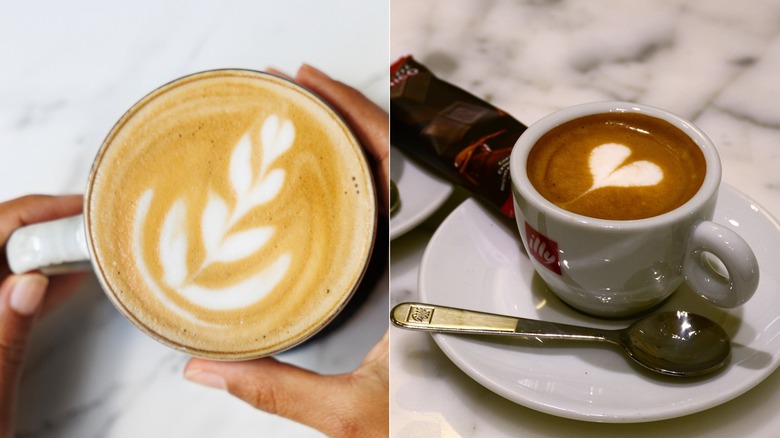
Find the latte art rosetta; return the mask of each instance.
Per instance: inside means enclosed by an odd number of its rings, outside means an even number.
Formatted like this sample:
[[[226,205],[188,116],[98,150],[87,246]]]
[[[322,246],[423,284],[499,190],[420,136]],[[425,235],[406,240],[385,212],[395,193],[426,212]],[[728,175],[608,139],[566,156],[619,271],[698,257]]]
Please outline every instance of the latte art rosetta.
[[[202,244],[205,248],[205,257],[194,272],[189,272],[187,264],[188,248],[196,242],[189,242],[189,236],[195,234],[187,232],[186,203],[181,199],[176,201],[165,216],[159,238],[158,253],[163,272],[163,285],[155,284],[159,298],[177,312],[186,312],[164,297],[163,288],[180,295],[192,304],[212,310],[231,310],[255,304],[277,286],[289,268],[291,255],[287,253],[280,256],[267,267],[246,280],[220,288],[212,288],[198,284],[198,276],[206,268],[215,263],[225,263],[224,269],[230,269],[230,263],[240,260],[258,251],[272,239],[276,230],[270,226],[259,226],[236,232],[233,228],[250,210],[273,200],[282,188],[285,177],[284,169],[272,168],[275,159],[292,147],[296,131],[290,120],[280,121],[277,116],[269,116],[262,125],[260,139],[262,144],[253,149],[252,135],[244,135],[231,153],[229,180],[234,191],[236,201],[232,210],[220,195],[211,192],[201,214],[200,231]],[[147,281],[157,283],[151,276],[141,255],[145,237],[142,230],[154,190],[150,188],[141,196],[135,218],[136,254],[138,264],[143,267]],[[251,167],[253,150],[261,154],[260,167],[255,173]]]
[[[140,101],[117,124],[102,147],[88,191],[85,215],[89,243],[101,272],[101,282],[116,307],[137,326],[168,345],[208,357],[238,359],[276,353],[305,340],[338,314],[359,284],[372,249],[377,220],[373,180],[361,147],[344,123],[329,107],[295,84],[272,75],[238,70],[219,70],[189,76],[160,88]]]

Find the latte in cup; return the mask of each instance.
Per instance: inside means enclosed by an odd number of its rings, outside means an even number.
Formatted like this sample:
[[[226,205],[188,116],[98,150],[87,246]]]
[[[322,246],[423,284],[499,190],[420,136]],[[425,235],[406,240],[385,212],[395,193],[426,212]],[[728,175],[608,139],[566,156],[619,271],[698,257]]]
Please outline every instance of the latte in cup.
[[[644,114],[625,112],[612,112],[584,116],[564,123],[552,129],[540,138],[530,151],[527,162],[527,174],[534,188],[545,198],[563,209],[589,217],[614,220],[632,220],[657,216],[673,210],[690,200],[701,187],[706,171],[705,159],[699,147],[688,135],[667,121]]]
[[[167,345],[201,356],[223,359],[240,359],[273,354],[302,342],[328,323],[342,309],[361,280],[372,250],[376,228],[376,198],[370,170],[360,145],[341,119],[324,103],[297,84],[269,74],[239,70],[219,70],[192,75],[170,83],[148,95],[125,114],[109,134],[97,156],[87,190],[85,210],[87,241],[102,285],[117,308],[138,327]]]
[[[660,109],[628,102],[595,102],[566,108],[543,117],[525,130],[513,148],[509,163],[518,232],[536,273],[561,300],[579,310],[592,315],[614,318],[632,316],[658,306],[684,282],[703,298],[720,307],[733,308],[746,302],[756,290],[759,278],[757,261],[749,245],[733,230],[712,222],[721,181],[720,160],[712,141],[692,123]],[[724,271],[712,269],[714,259],[718,259]]]

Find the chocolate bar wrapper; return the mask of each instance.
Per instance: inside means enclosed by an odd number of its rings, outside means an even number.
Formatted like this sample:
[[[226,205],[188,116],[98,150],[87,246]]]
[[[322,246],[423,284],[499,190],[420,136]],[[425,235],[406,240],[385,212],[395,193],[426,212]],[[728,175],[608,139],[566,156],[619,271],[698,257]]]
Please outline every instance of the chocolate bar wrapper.
[[[414,159],[420,161],[450,181],[467,189],[473,194],[509,217],[514,217],[509,166],[510,153],[515,143],[526,127],[508,114],[479,98],[437,77],[427,68],[408,55],[394,63],[391,68],[391,138],[393,145],[401,149]]]

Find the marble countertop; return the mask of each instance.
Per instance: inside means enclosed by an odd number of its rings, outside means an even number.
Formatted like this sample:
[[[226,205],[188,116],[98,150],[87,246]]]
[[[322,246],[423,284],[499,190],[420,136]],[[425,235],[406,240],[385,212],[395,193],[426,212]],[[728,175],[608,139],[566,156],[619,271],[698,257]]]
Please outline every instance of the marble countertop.
[[[132,2],[83,0],[69,2],[41,1],[8,3],[0,16],[0,54],[3,60],[0,89],[0,201],[31,193],[82,193],[94,155],[115,121],[136,101],[155,88],[182,75],[211,68],[236,67],[258,69],[273,67],[293,74],[304,61],[357,88],[386,109],[388,105],[388,9],[386,1],[330,0],[326,2],[294,1],[213,1],[141,0]],[[184,381],[182,371],[187,357],[149,339],[119,315],[104,296],[93,277],[87,280],[74,298],[39,323],[29,352],[18,418],[18,436],[27,438],[84,437],[192,437],[321,436],[311,429],[273,415],[260,412],[226,394]],[[345,326],[324,338],[284,354],[280,358],[323,373],[339,373],[353,369],[386,330],[389,275],[386,270],[374,282],[367,300]]]
[[[600,100],[626,100],[661,107],[695,122],[712,139],[720,153],[723,165],[723,182],[750,196],[770,214],[780,218],[780,109],[777,73],[780,68],[780,4],[769,0],[750,0],[745,2],[664,0],[637,2],[605,1],[549,1],[391,0],[391,60],[410,54],[439,76],[487,100],[528,125],[554,110],[579,103]],[[394,329],[391,333],[391,436],[491,437],[504,436],[601,436],[608,434],[639,436],[776,436],[780,423],[780,372],[775,372],[750,391],[718,407],[679,418],[640,424],[601,424],[558,418],[517,405],[480,386],[454,365],[427,335]],[[419,264],[428,241],[447,215],[469,195],[456,189],[442,207],[416,228],[393,240],[391,247],[391,304],[416,299]]]

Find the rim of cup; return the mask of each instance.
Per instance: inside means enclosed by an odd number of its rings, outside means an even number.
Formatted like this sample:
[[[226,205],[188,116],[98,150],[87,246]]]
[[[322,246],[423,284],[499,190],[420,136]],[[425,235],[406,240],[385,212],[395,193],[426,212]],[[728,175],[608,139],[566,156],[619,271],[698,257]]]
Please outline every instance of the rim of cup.
[[[84,197],[84,222],[89,258],[99,284],[115,308],[136,327],[147,335],[170,348],[200,357],[222,360],[244,360],[268,356],[289,350],[309,340],[335,320],[353,297],[363,281],[374,253],[379,229],[379,197],[377,191],[377,184],[371,169],[371,163],[356,134],[341,114],[331,105],[312,91],[289,78],[268,72],[244,68],[218,68],[194,72],[177,77],[158,86],[135,101],[129,107],[114,123],[101,144],[93,160],[86,186]],[[373,201],[372,211],[369,215],[373,223],[367,246],[366,257],[360,260],[357,275],[349,290],[345,290],[334,311],[319,323],[314,330],[303,332],[288,343],[281,344],[261,354],[259,349],[236,351],[221,351],[203,350],[191,345],[185,345],[169,338],[148,325],[146,319],[137,316],[137,312],[131,310],[117,297],[117,293],[108,283],[104,265],[105,261],[99,260],[93,247],[95,238],[91,229],[92,198],[97,171],[117,132],[142,108],[160,96],[189,81],[195,81],[208,76],[221,74],[228,75],[250,76],[256,79],[275,83],[279,86],[293,88],[313,101],[319,108],[333,117],[344,129],[344,134],[355,147],[354,151],[368,176],[369,188],[366,193]]]
[[[510,171],[514,196],[517,197],[519,192],[524,194],[523,199],[546,214],[567,222],[584,226],[611,229],[629,230],[655,226],[661,226],[676,222],[696,212],[713,197],[719,188],[721,177],[721,165],[719,156],[712,142],[704,132],[690,122],[672,113],[652,106],[620,101],[605,101],[581,104],[561,109],[543,117],[526,129],[517,141],[512,151],[510,159]],[[552,129],[571,120],[590,115],[604,113],[637,113],[665,120],[681,130],[699,146],[705,158],[706,169],[703,183],[694,196],[682,205],[668,212],[648,218],[625,220],[614,220],[595,218],[571,212],[556,205],[542,196],[531,183],[526,173],[527,159],[531,149],[541,137]]]

